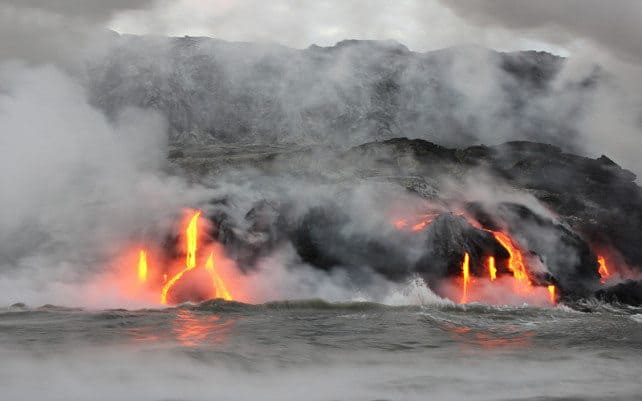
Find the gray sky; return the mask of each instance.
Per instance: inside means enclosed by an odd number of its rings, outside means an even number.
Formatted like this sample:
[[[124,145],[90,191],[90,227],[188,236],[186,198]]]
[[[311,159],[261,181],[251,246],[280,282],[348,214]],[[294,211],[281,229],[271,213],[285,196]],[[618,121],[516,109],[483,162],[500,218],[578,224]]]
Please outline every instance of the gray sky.
[[[509,29],[472,24],[438,0],[323,0],[317,1],[277,0],[176,0],[172,1],[160,0],[152,7],[141,10],[127,10],[116,14],[109,26],[120,32],[168,34],[173,35],[211,36],[229,40],[277,42],[291,47],[304,48],[311,44],[330,45],[347,38],[368,39],[394,39],[405,44],[414,50],[423,51],[464,43],[474,43],[502,50],[539,48],[564,53],[564,48],[553,43],[541,40],[539,36],[524,32],[517,36]]]

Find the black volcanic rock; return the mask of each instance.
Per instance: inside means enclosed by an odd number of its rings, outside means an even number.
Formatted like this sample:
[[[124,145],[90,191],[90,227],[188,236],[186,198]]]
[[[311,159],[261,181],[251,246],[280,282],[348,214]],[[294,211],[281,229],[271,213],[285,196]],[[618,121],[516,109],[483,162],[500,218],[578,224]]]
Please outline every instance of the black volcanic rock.
[[[480,204],[470,204],[468,210],[482,225],[490,229],[497,230],[505,229],[534,255],[544,262],[551,276],[555,278],[555,283],[560,291],[567,296],[582,297],[590,296],[600,285],[599,280],[597,257],[589,244],[578,234],[561,224],[535,213],[524,205],[505,203],[500,203],[487,210]]]
[[[442,278],[448,276],[460,276],[462,263],[465,253],[470,254],[470,274],[479,276],[484,275],[484,264],[488,256],[494,256],[498,261],[499,274],[509,273],[503,262],[507,261],[509,255],[506,251],[489,232],[475,228],[463,217],[447,213],[439,216],[427,227],[425,237],[425,253],[417,263],[415,269],[425,278],[428,283],[436,283]]]
[[[629,265],[642,266],[642,247],[635,245],[642,243],[642,191],[635,181],[635,175],[603,157],[593,159],[563,152],[560,148],[551,145],[524,141],[510,142],[494,147],[478,146],[461,149],[446,148],[421,140],[399,139],[366,144],[354,148],[341,156],[364,171],[375,171],[382,175],[395,176],[410,175],[433,179],[439,177],[455,179],[467,174],[484,171],[493,176],[495,180],[517,190],[523,191],[535,197],[559,216],[560,220],[589,243],[612,248],[621,254]]]
[[[371,269],[393,280],[399,280],[407,278],[412,272],[412,264],[405,249],[399,246],[399,242],[377,236],[351,227],[353,223],[350,216],[341,210],[337,204],[328,206],[313,208],[299,221],[289,233],[289,237],[303,261],[316,267],[327,270],[339,267],[348,269],[353,278],[358,277],[361,282],[367,281],[370,273],[366,268]]]
[[[642,306],[642,281],[637,281],[629,280],[596,292],[596,297],[607,302],[616,302],[636,306]]]

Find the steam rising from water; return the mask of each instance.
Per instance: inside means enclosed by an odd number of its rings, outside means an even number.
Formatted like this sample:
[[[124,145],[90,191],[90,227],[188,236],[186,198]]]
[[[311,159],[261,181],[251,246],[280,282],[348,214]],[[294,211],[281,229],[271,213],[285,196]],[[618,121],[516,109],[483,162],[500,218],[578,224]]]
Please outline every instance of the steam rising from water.
[[[111,121],[87,103],[84,90],[64,73],[54,67],[28,67],[19,63],[0,64],[0,80],[3,84],[0,95],[0,188],[0,280],[4,302],[30,300],[30,294],[45,302],[54,302],[62,300],[55,296],[47,300],[49,283],[73,282],[97,271],[135,235],[155,239],[180,208],[203,199],[206,192],[162,173],[165,157],[165,127],[163,119],[152,112],[132,109],[122,110],[116,119]]]

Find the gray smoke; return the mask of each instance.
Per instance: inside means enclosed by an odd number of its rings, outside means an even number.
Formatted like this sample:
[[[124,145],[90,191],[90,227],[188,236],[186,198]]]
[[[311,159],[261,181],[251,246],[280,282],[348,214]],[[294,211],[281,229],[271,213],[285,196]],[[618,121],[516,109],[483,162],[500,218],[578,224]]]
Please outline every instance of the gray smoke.
[[[532,2],[518,2],[507,0],[484,1],[480,0],[441,1],[443,5],[450,8],[466,19],[476,24],[492,28],[504,28],[516,32],[534,34],[545,40],[567,46],[582,40],[589,41],[615,56],[634,63],[642,64],[642,44],[639,39],[642,35],[642,27],[640,23],[642,16],[642,3],[635,0],[624,0],[613,2],[606,2],[598,0],[567,0],[563,1],[547,0]]]
[[[156,113],[137,109],[123,109],[112,121],[88,104],[84,91],[74,80],[54,67],[28,67],[22,64],[5,63],[0,65],[1,92],[0,97],[0,188],[0,286],[5,300],[40,299],[46,302],[47,282],[73,282],[100,271],[106,261],[122,250],[134,238],[155,238],[167,228],[166,223],[183,207],[194,203],[203,196],[179,179],[167,177],[162,171],[166,163],[166,132],[164,119]],[[15,283],[24,277],[28,288],[18,288]]]
[[[1,0],[0,5],[0,35],[3,39],[0,45],[0,59],[19,59],[32,62],[45,63],[55,62],[65,64],[76,61],[83,52],[90,51],[92,47],[101,46],[101,41],[106,38],[105,26],[116,13],[128,10],[140,9],[151,5],[153,0],[118,1],[80,0],[67,1],[59,0]]]

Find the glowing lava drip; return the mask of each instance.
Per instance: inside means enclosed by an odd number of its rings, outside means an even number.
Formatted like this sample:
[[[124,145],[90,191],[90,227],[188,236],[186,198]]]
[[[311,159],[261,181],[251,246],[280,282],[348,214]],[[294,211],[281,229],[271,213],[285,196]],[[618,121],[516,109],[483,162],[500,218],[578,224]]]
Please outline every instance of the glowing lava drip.
[[[508,269],[512,272],[514,277],[517,281],[522,283],[525,282],[530,284],[521,251],[517,248],[506,234],[499,232],[491,231],[496,239],[509,253],[509,258]]]
[[[598,260],[599,268],[598,272],[600,276],[600,280],[602,284],[606,283],[606,282],[610,275],[610,273],[607,267],[606,263],[606,259],[602,256],[598,256]]]
[[[489,274],[491,281],[495,281],[497,277],[497,269],[495,263],[495,258],[491,255],[488,259],[488,264]]]
[[[212,277],[213,283],[213,287],[215,288],[217,296],[227,301],[231,301],[232,297],[221,278],[218,274],[215,269],[214,258],[214,254],[215,253],[211,252],[206,262],[205,268]]]
[[[141,249],[139,253],[138,268],[138,278],[140,283],[145,283],[147,280],[148,271],[147,262],[147,255],[146,251],[142,250]]]
[[[464,258],[462,265],[463,284],[463,288],[462,295],[460,303],[467,303],[468,291],[468,285],[470,281],[470,257],[468,253],[465,253]]]
[[[531,281],[528,275],[522,252],[509,236],[499,231],[485,230],[493,234],[494,237],[509,254],[508,264],[507,266],[513,275],[515,292],[526,295],[532,292],[533,288]],[[471,283],[470,274],[470,264],[469,255],[467,252],[462,263],[462,274],[463,282],[462,295],[460,303],[467,303],[469,296],[469,284]],[[487,263],[490,280],[494,282],[497,278],[497,270],[494,256],[489,256]],[[556,305],[556,287],[553,285],[547,285],[550,303]]]
[[[548,288],[550,302],[553,304],[556,304],[556,287],[553,285],[548,285],[547,290]]]
[[[168,295],[170,291],[183,276],[186,273],[196,268],[197,264],[196,259],[198,239],[198,222],[201,213],[198,210],[190,219],[186,231],[186,246],[187,244],[186,255],[185,268],[173,276],[168,280],[166,280],[161,292],[161,297],[160,301],[163,305],[168,303]],[[214,296],[218,296],[226,300],[232,300],[232,296],[226,288],[223,281],[214,268],[214,255],[212,251],[208,257],[205,268],[211,276],[214,289]]]
[[[469,223],[475,227],[488,232],[492,234],[497,242],[507,251],[509,255],[507,268],[512,273],[513,279],[513,292],[519,294],[522,299],[532,299],[536,300],[541,295],[546,295],[535,289],[530,279],[523,254],[520,249],[507,234],[499,231],[494,231],[481,227],[479,223],[471,219],[468,219]],[[418,215],[416,220],[412,223],[406,219],[399,219],[392,221],[397,230],[409,230],[415,232],[424,230],[438,215],[432,214]],[[471,297],[471,287],[474,282],[471,277],[470,266],[470,255],[466,252],[461,266],[462,276],[462,290],[460,303],[467,303]],[[496,282],[498,286],[502,284],[498,279],[496,261],[495,256],[489,256],[487,260],[487,265],[489,277],[491,282]],[[548,294],[547,298],[550,303],[554,305],[557,303],[557,287],[551,284],[546,287]],[[608,277],[608,272],[603,257],[600,266],[600,274],[603,278]]]

